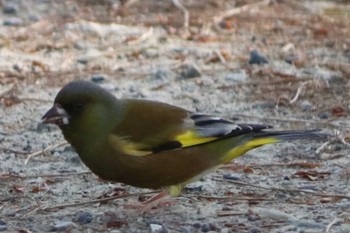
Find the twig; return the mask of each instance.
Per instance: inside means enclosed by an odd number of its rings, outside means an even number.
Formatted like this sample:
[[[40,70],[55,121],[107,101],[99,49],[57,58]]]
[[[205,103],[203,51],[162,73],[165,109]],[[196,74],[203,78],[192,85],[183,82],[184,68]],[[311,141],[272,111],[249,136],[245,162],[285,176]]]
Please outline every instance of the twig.
[[[258,81],[240,82],[233,85],[227,85],[219,86],[218,89],[225,89],[238,87],[242,86],[253,85],[263,86],[264,85],[283,84],[290,82],[297,82],[311,80],[314,78],[306,78],[308,77],[300,78],[291,77],[287,78],[282,79],[284,80],[265,81]]]
[[[329,86],[328,82],[324,81],[320,79],[314,79],[303,82],[299,87],[298,86],[297,92],[292,100],[289,101],[290,105],[291,104],[295,103],[298,99],[299,97],[306,88],[311,89],[316,89],[320,90],[326,87],[330,87]]]
[[[325,231],[326,233],[330,232],[330,229],[332,226],[340,221],[338,218],[335,218],[332,222],[328,224]]]
[[[298,99],[301,94],[304,90],[305,86],[306,86],[307,82],[303,82],[298,88],[296,93],[295,96],[288,102],[291,104],[295,103]]]
[[[183,5],[180,1],[181,0],[172,0],[173,3],[177,8],[183,12],[184,16],[184,23],[183,25],[185,29],[188,29],[189,25],[189,12]]]
[[[233,216],[241,215],[245,215],[248,213],[246,212],[229,211],[217,211],[217,215],[220,217]]]
[[[136,3],[137,2],[139,1],[137,0],[128,0],[124,3],[124,7],[129,7]]]
[[[263,0],[263,1],[255,3],[245,5],[240,7],[234,8],[225,12],[218,16],[215,16],[213,19],[214,24],[216,24],[216,25],[223,21],[225,19],[233,16],[247,11],[255,7],[255,8],[257,7],[264,6],[270,4],[270,0]]]
[[[6,89],[1,92],[0,93],[0,99],[4,97],[5,95],[9,93],[15,88],[15,84],[10,84],[12,85],[9,85]]]
[[[70,176],[77,176],[82,175],[89,174],[93,173],[90,171],[86,171],[84,172],[67,173],[51,174],[44,174],[32,175],[22,176],[19,178],[24,179],[29,179],[41,177],[42,178],[49,177],[53,177]]]
[[[22,101],[34,101],[38,102],[51,103],[53,102],[53,100],[49,100],[37,98],[22,97],[18,97],[19,100]]]
[[[222,64],[226,64],[226,59],[225,59],[220,51],[216,49],[215,52],[215,53],[218,57],[220,61]]]
[[[228,180],[224,180],[226,182],[233,183],[239,185],[254,187],[256,188],[268,190],[277,191],[289,192],[294,193],[294,192],[301,193],[306,193],[311,194],[317,196],[324,197],[328,197],[344,199],[349,199],[350,201],[350,197],[349,195],[337,194],[331,194],[316,192],[309,190],[291,189],[282,188],[276,187],[270,187],[252,184],[247,183],[238,181]],[[223,181],[223,180],[217,179],[217,181]]]
[[[337,142],[339,142],[347,146],[350,146],[350,143],[346,142],[345,137],[345,136],[341,134],[338,130],[334,130],[334,137],[333,137],[329,140],[321,145],[316,151],[316,154],[318,154],[323,151],[326,147],[327,146],[332,143]]]
[[[27,158],[24,163],[26,166],[27,164],[31,158],[36,157],[34,156],[38,156],[42,154],[49,154],[47,153],[54,149],[68,144],[66,141],[62,141],[64,142],[61,142],[57,144],[49,146],[43,150],[39,151],[29,154]]]
[[[313,168],[321,166],[321,164],[319,163],[313,163],[299,162],[296,162],[292,163],[279,163],[261,164],[247,164],[242,167],[249,167],[253,168],[264,167],[276,166],[281,167],[300,167]],[[230,169],[232,166],[232,164],[226,164],[219,167],[222,168],[226,168]]]
[[[144,33],[138,38],[136,40],[132,40],[127,43],[130,45],[138,44],[142,43],[153,35],[154,32],[153,27],[150,27],[149,30],[148,30]]]
[[[16,154],[30,154],[31,152],[17,150],[9,148],[1,147],[0,146],[0,150],[4,151],[8,151]]]
[[[245,197],[227,196],[213,196],[197,195],[193,195],[185,194],[187,195],[182,195],[186,197],[197,198],[211,199],[220,200],[229,200],[233,199],[236,200],[240,200],[245,201],[243,200],[250,201],[272,201],[276,200],[271,198],[255,197]]]
[[[64,204],[49,206],[40,209],[43,210],[52,210],[60,208],[64,208],[71,207],[79,206],[87,204],[97,203],[106,202],[117,199],[128,197],[144,195],[152,194],[157,193],[160,191],[158,190],[154,191],[144,192],[139,193],[125,194],[123,194],[118,196],[114,196],[100,199],[94,199],[86,201],[84,201],[76,203],[72,203]]]

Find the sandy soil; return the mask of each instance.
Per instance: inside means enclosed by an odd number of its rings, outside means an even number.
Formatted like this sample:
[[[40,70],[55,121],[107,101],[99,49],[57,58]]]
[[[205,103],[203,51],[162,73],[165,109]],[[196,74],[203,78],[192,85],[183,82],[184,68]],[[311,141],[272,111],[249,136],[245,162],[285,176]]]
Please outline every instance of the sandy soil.
[[[190,16],[187,29],[184,25],[183,12],[169,1],[119,1],[127,5],[120,5],[118,1],[43,1],[39,0],[11,1],[3,0],[2,4],[0,37],[0,231],[15,232],[236,232],[350,232],[349,155],[350,122],[349,117],[350,101],[350,7],[346,1],[234,1],[195,0],[182,1]],[[143,98],[164,101],[192,110],[214,114],[243,123],[267,123],[281,129],[320,128],[330,134],[338,134],[328,141],[290,142],[266,146],[250,152],[187,187],[179,198],[174,198],[171,206],[156,208],[142,215],[139,210],[125,209],[125,203],[142,201],[151,196],[147,190],[101,181],[84,166],[70,146],[66,144],[57,127],[40,124],[41,115],[50,107],[57,92],[65,83],[75,79],[93,80],[120,97]],[[268,63],[254,64],[263,61],[256,53],[264,57]],[[109,197],[117,198],[110,201],[97,201]]]

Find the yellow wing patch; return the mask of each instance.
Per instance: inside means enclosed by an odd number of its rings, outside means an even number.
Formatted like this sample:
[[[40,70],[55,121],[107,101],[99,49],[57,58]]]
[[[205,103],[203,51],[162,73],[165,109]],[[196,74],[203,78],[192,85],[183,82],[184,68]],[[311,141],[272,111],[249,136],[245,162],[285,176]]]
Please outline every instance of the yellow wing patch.
[[[186,133],[178,135],[175,139],[175,140],[179,141],[182,145],[184,147],[192,146],[208,142],[212,141],[218,138],[214,137],[201,137],[196,133],[192,131],[186,131]]]
[[[111,133],[108,137],[108,139],[110,143],[115,149],[124,153],[124,154],[136,156],[144,156],[152,153],[152,151],[142,149],[142,148],[146,148],[141,144],[136,143],[132,143],[127,140],[112,134]]]
[[[240,156],[250,150],[263,145],[268,144],[276,143],[281,141],[280,139],[272,137],[267,137],[265,138],[261,138],[253,139],[249,141],[242,145],[236,147],[227,152],[226,156],[223,157],[223,162],[226,163],[227,163],[236,158]]]
[[[153,153],[153,151],[151,150],[144,149],[150,147],[141,143],[135,143],[131,142],[128,140],[121,137],[115,136],[117,135],[110,134],[108,137],[109,142],[115,149],[124,153],[124,154],[136,156],[145,156]],[[181,143],[181,147],[185,147],[192,146],[212,141],[218,138],[214,137],[200,137],[199,135],[192,131],[187,131],[186,133],[178,135],[175,139],[177,141]]]

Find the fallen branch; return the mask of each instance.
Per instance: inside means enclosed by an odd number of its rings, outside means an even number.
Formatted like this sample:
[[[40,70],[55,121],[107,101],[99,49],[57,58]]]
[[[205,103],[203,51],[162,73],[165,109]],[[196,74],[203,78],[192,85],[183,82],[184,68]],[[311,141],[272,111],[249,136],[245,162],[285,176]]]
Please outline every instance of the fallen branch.
[[[214,24],[216,25],[218,24],[227,18],[231,17],[238,14],[245,12],[254,8],[255,8],[268,5],[268,3],[269,5],[271,0],[263,0],[263,1],[255,3],[245,5],[240,7],[234,8],[223,13],[218,16],[215,16],[213,19]]]
[[[54,145],[49,146],[43,150],[39,151],[29,154],[27,158],[24,163],[26,166],[27,164],[31,158],[35,157],[36,156],[43,155],[41,154],[47,155],[50,151],[54,149],[68,144],[68,142],[64,141],[59,143],[58,143]]]
[[[184,23],[183,25],[185,29],[188,29],[189,25],[189,11],[184,7],[180,1],[181,0],[172,0],[173,4],[180,10],[183,12],[184,16]]]
[[[112,200],[119,199],[129,197],[137,196],[146,195],[157,193],[160,191],[158,190],[154,191],[146,192],[127,194],[123,194],[118,196],[114,196],[105,198],[95,199],[73,203],[61,204],[49,206],[45,206],[40,203],[37,202],[37,204],[34,209],[24,215],[27,216],[33,213],[41,210],[42,211],[50,211],[52,210],[79,206],[89,204],[107,202]]]
[[[293,193],[297,192],[298,193],[304,193],[311,194],[316,196],[325,197],[337,198],[342,199],[349,199],[350,201],[350,197],[349,195],[339,194],[330,194],[317,192],[309,190],[291,189],[275,187],[271,187],[258,185],[252,184],[247,183],[238,181],[230,180],[214,179],[221,182],[223,181],[231,183],[238,185],[248,186],[261,189],[276,191],[280,191]]]

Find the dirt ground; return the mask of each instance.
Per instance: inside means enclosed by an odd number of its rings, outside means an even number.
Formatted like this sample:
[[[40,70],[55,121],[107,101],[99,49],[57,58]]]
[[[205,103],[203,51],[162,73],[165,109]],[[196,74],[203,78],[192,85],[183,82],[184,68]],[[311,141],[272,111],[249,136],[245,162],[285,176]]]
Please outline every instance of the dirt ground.
[[[90,1],[2,0],[0,17],[0,128],[0,231],[7,232],[220,232],[297,232],[301,233],[322,232],[350,232],[350,119],[350,3],[346,1],[317,1],[295,0],[286,1],[232,0],[183,0],[183,8],[175,6],[171,0],[157,1]],[[85,167],[71,147],[67,145],[57,127],[40,123],[41,116],[49,109],[56,94],[63,85],[74,79],[92,80],[120,97],[153,99],[181,106],[190,110],[215,114],[242,123],[264,123],[273,125],[279,129],[322,129],[333,136],[328,141],[288,142],[256,149],[211,173],[186,188],[180,197],[172,199],[172,205],[155,208],[143,215],[137,210],[125,208],[126,203],[142,201],[150,197],[149,190],[143,190],[126,185],[101,181]],[[109,201],[100,201],[110,197],[116,198]]]

